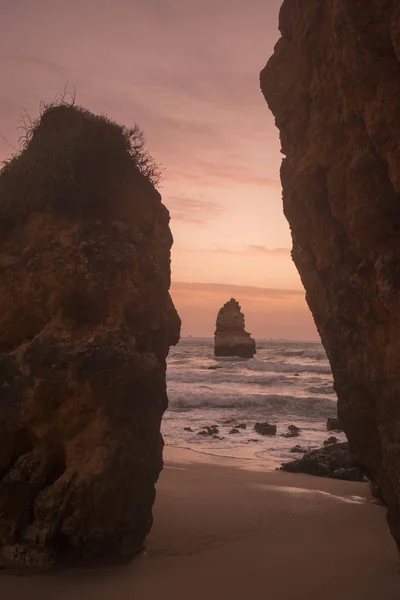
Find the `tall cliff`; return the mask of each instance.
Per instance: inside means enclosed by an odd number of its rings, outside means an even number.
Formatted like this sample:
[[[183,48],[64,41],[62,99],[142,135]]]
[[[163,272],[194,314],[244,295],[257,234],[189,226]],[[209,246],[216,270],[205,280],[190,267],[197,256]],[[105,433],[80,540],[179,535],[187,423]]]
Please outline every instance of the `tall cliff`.
[[[235,299],[231,297],[230,301],[224,304],[219,311],[217,316],[214,343],[214,350],[215,356],[229,356],[245,358],[252,358],[256,352],[256,346],[255,341],[245,329],[245,320],[244,315],[241,311],[241,307]]]
[[[400,547],[400,278],[399,274],[400,254],[400,6],[398,0],[285,0],[280,13],[281,38],[276,45],[274,54],[261,74],[261,88],[280,129],[283,158],[281,171],[284,211],[292,230],[294,260],[306,290],[306,297],[331,363],[339,401],[338,411],[353,450],[359,456],[380,489],[388,508],[388,519],[393,535]]]
[[[124,561],[138,553],[151,526],[155,484],[162,466],[161,418],[167,406],[166,381],[166,357],[170,346],[179,340],[180,322],[169,295],[171,237],[168,213],[143,166],[149,165],[146,155],[137,154],[128,130],[79,108],[64,105],[48,108],[28,136],[24,150],[4,167],[0,177],[0,566],[22,570],[46,569],[65,562]]]

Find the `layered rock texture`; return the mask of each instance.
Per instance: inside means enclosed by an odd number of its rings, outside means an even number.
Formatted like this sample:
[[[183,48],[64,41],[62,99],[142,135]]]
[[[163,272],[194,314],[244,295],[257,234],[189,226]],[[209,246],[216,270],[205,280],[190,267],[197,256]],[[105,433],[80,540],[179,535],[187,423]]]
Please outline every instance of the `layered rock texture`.
[[[281,171],[285,214],[291,226],[293,241],[293,256],[307,293],[307,299],[331,363],[339,401],[338,414],[353,450],[379,488],[388,508],[388,519],[393,534],[400,547],[400,271],[400,111],[400,6],[398,0],[285,0],[280,13],[281,37],[269,62],[261,74],[261,87],[280,130],[284,158]]]
[[[160,422],[167,403],[165,375],[168,348],[179,340],[180,322],[169,295],[171,237],[168,212],[142,167],[148,165],[148,158],[141,165],[130,132],[109,121],[73,106],[50,106],[29,134],[23,151],[2,169],[0,179],[0,566],[23,570],[45,569],[67,562],[125,561],[140,551],[151,525],[155,483],[162,467],[162,440]]]
[[[252,358],[256,352],[256,348],[255,341],[245,329],[245,322],[244,315],[238,302],[232,298],[229,302],[225,303],[217,315],[214,350],[216,356],[235,356],[245,358]]]

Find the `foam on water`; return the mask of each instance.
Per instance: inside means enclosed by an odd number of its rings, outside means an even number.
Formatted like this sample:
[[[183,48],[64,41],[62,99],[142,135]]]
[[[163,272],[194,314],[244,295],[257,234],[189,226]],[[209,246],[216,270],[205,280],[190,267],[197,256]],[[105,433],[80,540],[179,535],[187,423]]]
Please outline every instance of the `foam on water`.
[[[278,341],[258,342],[256,357],[249,360],[213,357],[213,340],[195,339],[184,339],[171,351],[168,361],[167,382],[168,386],[169,406],[163,421],[163,432],[166,443],[218,455],[263,459],[270,464],[277,464],[294,456],[289,449],[296,444],[318,447],[328,436],[326,425],[327,417],[336,415],[336,400],[330,367],[323,347],[318,343],[309,343]],[[255,422],[268,420],[278,426],[278,436],[271,438],[259,436],[253,430]],[[201,427],[215,424],[219,425],[221,440],[196,435]],[[292,422],[302,428],[301,437],[288,439],[280,436]],[[247,424],[247,428],[236,435],[228,435],[232,424],[223,423],[228,419],[236,419]],[[192,427],[193,433],[184,431],[184,427]]]

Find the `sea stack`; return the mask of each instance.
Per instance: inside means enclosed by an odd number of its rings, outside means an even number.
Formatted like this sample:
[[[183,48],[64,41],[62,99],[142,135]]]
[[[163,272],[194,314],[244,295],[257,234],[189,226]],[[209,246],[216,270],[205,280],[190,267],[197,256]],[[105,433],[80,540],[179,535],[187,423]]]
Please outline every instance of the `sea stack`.
[[[256,346],[255,341],[248,332],[245,331],[245,319],[238,302],[232,297],[220,310],[217,316],[215,336],[214,349],[215,356],[252,358],[256,352]]]
[[[261,74],[261,88],[279,127],[284,158],[281,170],[284,210],[292,231],[294,260],[306,290],[306,297],[331,364],[338,398],[338,415],[355,455],[377,487],[388,509],[388,520],[393,535],[400,549],[400,273],[400,152],[400,5],[398,0],[335,0],[285,0],[280,11],[281,38],[276,45],[274,54]]]
[[[66,564],[86,564],[127,561],[140,551],[151,526],[156,483],[162,466],[161,418],[167,406],[166,381],[166,357],[170,346],[179,340],[180,322],[169,295],[171,234],[169,227],[169,214],[152,182],[154,171],[149,157],[133,146],[135,132],[75,106],[50,106],[28,134],[23,151],[8,162],[0,173],[0,483],[0,567],[25,571],[38,571]]]

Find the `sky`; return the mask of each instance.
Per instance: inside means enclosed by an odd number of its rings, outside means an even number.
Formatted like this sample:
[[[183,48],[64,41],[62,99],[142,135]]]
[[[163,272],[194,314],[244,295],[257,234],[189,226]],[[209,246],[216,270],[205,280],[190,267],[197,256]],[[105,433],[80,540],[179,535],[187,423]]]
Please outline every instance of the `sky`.
[[[18,129],[23,111],[33,118],[38,116],[41,101],[53,101],[65,88],[76,91],[76,102],[93,111],[105,113],[127,126],[137,122],[144,132],[149,150],[164,171],[160,192],[170,212],[174,244],[172,252],[172,296],[182,320],[182,335],[209,336],[214,332],[216,315],[221,305],[233,296],[240,302],[246,317],[247,328],[257,338],[319,339],[305,300],[301,282],[290,256],[291,240],[289,227],[283,215],[279,171],[281,159],[279,137],[271,115],[259,88],[259,73],[266,63],[279,36],[277,26],[280,0],[120,0],[0,0],[0,70],[2,77],[0,96],[0,160],[8,157],[18,146]]]

